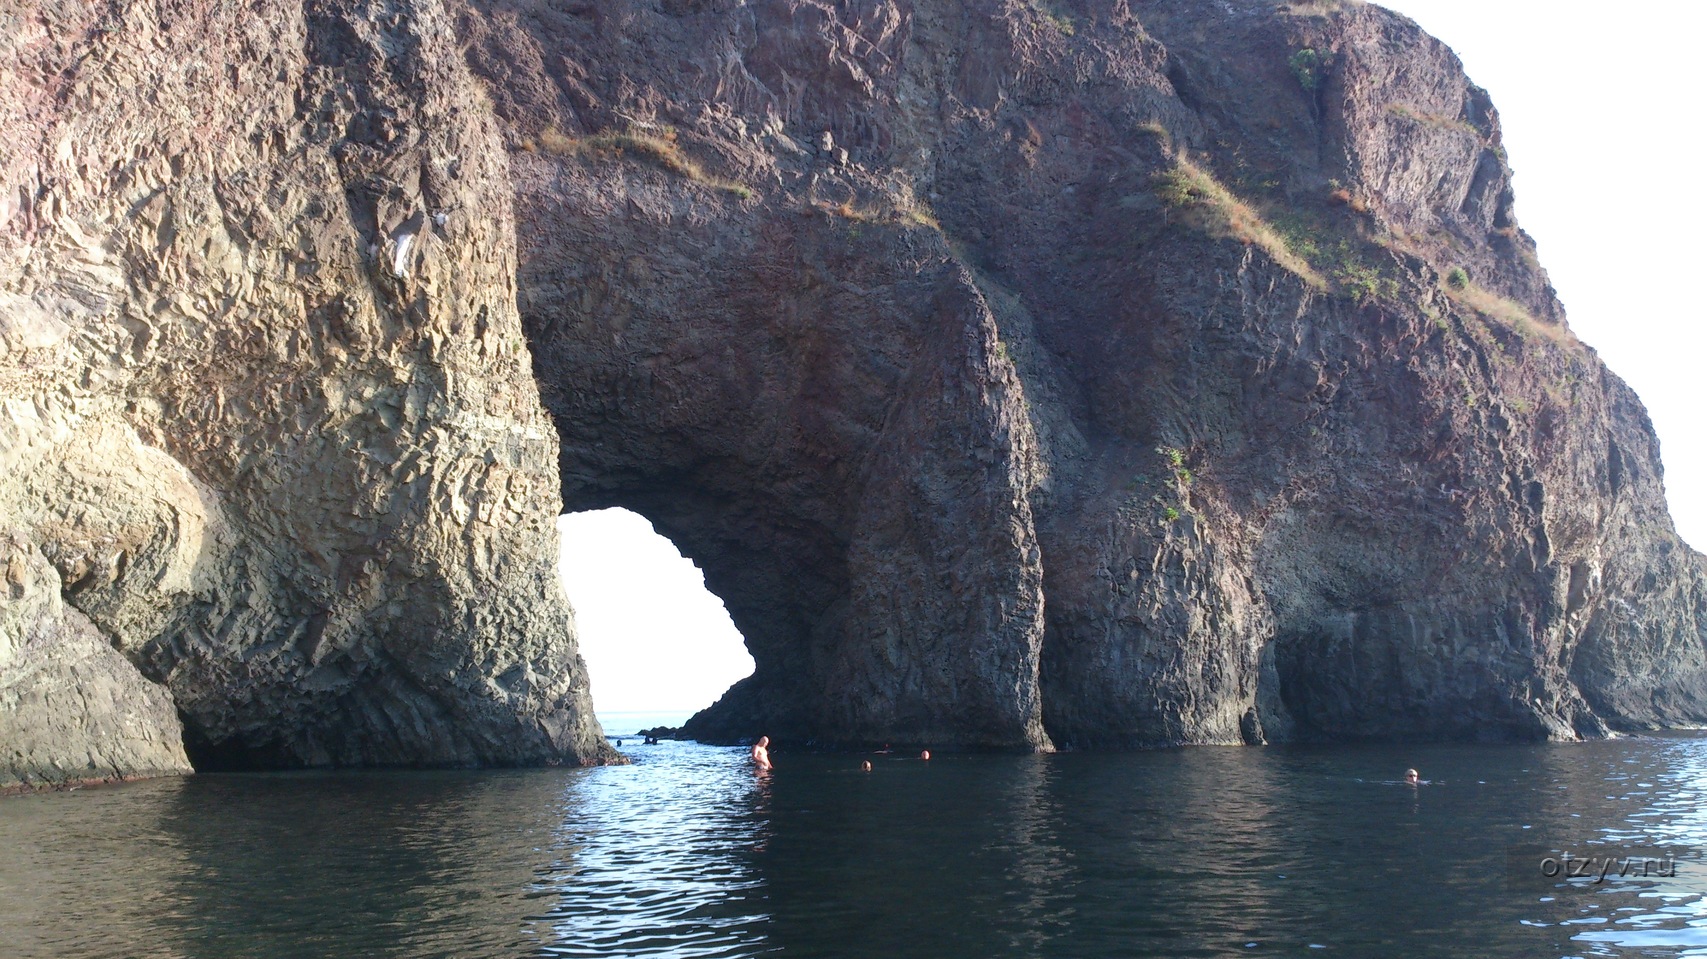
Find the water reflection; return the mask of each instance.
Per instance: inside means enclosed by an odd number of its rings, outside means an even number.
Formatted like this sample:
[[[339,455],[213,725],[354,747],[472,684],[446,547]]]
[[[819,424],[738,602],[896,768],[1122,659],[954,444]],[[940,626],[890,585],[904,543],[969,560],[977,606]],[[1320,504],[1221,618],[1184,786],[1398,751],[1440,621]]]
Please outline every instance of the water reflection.
[[[1000,777],[1004,784],[992,805],[998,819],[995,842],[987,851],[992,862],[989,872],[998,872],[1006,879],[993,901],[988,903],[988,912],[999,917],[995,932],[1005,941],[1004,955],[1037,956],[1048,954],[1053,944],[1070,933],[1075,912],[1073,892],[1081,886],[1073,852],[1057,833],[1063,815],[1052,780],[1058,767],[1045,756],[1020,758],[1013,777]]]
[[[547,840],[560,791],[542,777],[523,774],[421,773],[265,776],[213,776],[24,798],[0,808],[0,927],[26,930],[20,955],[85,956],[260,957],[350,955],[403,957],[512,954],[525,945],[525,930],[517,922],[535,853]]]
[[[544,845],[553,821],[563,814],[552,783],[541,777],[515,774],[415,774],[245,778],[223,777],[193,781],[162,808],[158,831],[176,837],[179,867],[163,885],[177,909],[155,915],[153,941],[181,940],[180,954],[193,957],[304,955],[304,944],[331,940],[360,955],[409,957],[514,952],[524,935],[512,922],[532,870],[532,853]]]
[[[749,861],[770,843],[770,777],[757,776],[731,752],[668,742],[631,751],[634,765],[589,771],[569,784],[550,866],[530,887],[545,910],[536,921],[551,931],[540,951],[549,956],[714,957],[755,955],[767,951],[765,895]]]
[[[1545,881],[1516,875],[1513,850],[1617,854],[1657,847],[1707,849],[1707,737],[1682,735],[1567,746],[1469,746],[1187,750],[1126,755],[875,757],[867,774],[856,756],[780,755],[774,776],[756,778],[742,751],[678,744],[631,748],[634,766],[586,770],[204,777],[0,801],[0,921],[8,957],[560,956],[1205,956],[1281,954],[1460,956],[1597,956],[1707,956],[1707,863],[1685,857],[1675,878]],[[1433,782],[1414,788],[1396,782],[1407,765]]]

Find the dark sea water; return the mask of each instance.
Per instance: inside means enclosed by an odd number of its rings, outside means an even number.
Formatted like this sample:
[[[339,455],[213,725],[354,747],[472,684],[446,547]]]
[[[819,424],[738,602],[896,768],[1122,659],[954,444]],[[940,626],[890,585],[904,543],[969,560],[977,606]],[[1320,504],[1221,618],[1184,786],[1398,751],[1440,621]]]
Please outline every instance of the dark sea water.
[[[675,743],[628,747],[631,767],[486,772],[213,775],[0,800],[0,957],[361,957],[635,956],[934,957],[1274,956],[1418,957],[1707,956],[1707,864],[1692,853],[1677,860],[1675,878],[1550,881],[1538,875],[1542,855],[1707,847],[1707,736],[1681,734],[1580,745],[1193,749],[1132,755],[874,757],[874,772],[860,773],[856,756],[777,753],[775,774],[756,777],[742,751]],[[1409,764],[1433,782],[1415,789],[1395,782]]]

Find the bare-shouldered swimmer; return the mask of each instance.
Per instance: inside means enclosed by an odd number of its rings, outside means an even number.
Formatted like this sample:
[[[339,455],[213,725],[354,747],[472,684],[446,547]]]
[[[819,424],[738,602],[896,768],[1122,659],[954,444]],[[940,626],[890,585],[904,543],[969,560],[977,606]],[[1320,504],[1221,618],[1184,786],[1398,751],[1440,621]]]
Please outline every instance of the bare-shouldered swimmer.
[[[764,771],[771,771],[772,765],[768,754],[769,736],[761,736],[751,749],[751,758],[757,770]]]

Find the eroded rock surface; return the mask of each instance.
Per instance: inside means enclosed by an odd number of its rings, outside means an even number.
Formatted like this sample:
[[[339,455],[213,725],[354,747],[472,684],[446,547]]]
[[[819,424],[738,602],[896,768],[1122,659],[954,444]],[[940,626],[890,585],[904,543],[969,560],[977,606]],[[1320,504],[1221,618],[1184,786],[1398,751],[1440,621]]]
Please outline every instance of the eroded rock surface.
[[[166,690],[144,679],[80,611],[61,602],[59,576],[45,558],[26,542],[5,543],[5,603],[0,606],[0,792],[13,787],[111,780],[191,771],[172,698]]]
[[[565,503],[638,509],[698,560],[751,645],[758,671],[689,729],[727,740],[757,730],[829,741],[932,740],[1045,748],[1360,737],[1567,738],[1703,715],[1701,561],[1671,532],[1652,432],[1634,396],[1572,334],[1514,214],[1496,113],[1448,49],[1399,16],[1353,3],[772,3],[494,4],[461,23],[506,129],[517,193],[520,301],[544,396],[562,434]]]
[[[1402,18],[1356,2],[679,0],[251,2],[28,5],[0,17],[0,524],[18,571],[0,657],[0,710],[46,746],[0,750],[15,779],[182,768],[172,705],[200,762],[262,765],[596,761],[606,757],[553,567],[558,510],[620,505],[642,512],[701,565],[747,639],[758,670],[689,726],[698,736],[1034,748],[1389,737],[1568,738],[1707,718],[1703,563],[1671,530],[1654,436],[1637,398],[1573,335],[1517,221],[1495,111],[1447,49]],[[57,696],[101,675],[86,717],[18,708],[22,676]]]
[[[514,303],[510,179],[492,120],[439,7],[292,3],[77,4],[29,4],[6,15],[1,61],[0,341],[0,525],[65,605],[7,609],[26,641],[0,668],[7,690],[43,656],[44,637],[101,638],[100,687],[65,667],[36,681],[49,704],[85,692],[86,722],[62,717],[10,775],[59,767],[79,776],[86,755],[126,772],[183,767],[183,753],[113,757],[106,732],[120,723],[209,765],[454,764],[597,760],[607,755],[592,717],[567,607],[555,579],[556,443],[529,374]]]

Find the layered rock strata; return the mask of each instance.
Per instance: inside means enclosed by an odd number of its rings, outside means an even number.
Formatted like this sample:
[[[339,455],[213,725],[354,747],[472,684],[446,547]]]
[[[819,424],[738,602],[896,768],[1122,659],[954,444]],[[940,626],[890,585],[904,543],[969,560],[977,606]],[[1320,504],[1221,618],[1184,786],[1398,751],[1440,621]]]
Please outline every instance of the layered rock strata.
[[[557,444],[531,379],[515,306],[512,196],[502,143],[478,82],[462,67],[448,12],[434,5],[284,3],[28,4],[0,29],[0,181],[0,514],[10,587],[0,659],[0,783],[186,768],[183,742],[200,765],[494,764],[603,758],[566,604],[554,576]]]
[[[471,62],[492,87],[517,183],[520,303],[544,397],[562,436],[565,504],[636,508],[699,561],[751,646],[758,670],[689,728],[722,741],[762,729],[826,742],[918,740],[1044,748],[1382,737],[1567,738],[1690,720],[1703,711],[1701,561],[1671,531],[1653,434],[1635,396],[1575,339],[1516,219],[1496,112],[1447,48],[1401,17],[1358,3],[777,3],[500,4],[463,15]]]
[[[1702,562],[1671,530],[1653,431],[1637,399],[1572,333],[1515,215],[1496,113],[1447,49],[1402,18],[1361,3],[618,0],[26,4],[0,36],[0,514],[9,592],[0,627],[0,780],[129,776],[200,765],[449,764],[605,760],[554,563],[557,512],[617,504],[642,512],[698,562],[747,639],[758,670],[689,726],[700,736],[1036,749],[1361,738],[1573,738],[1707,717]]]

